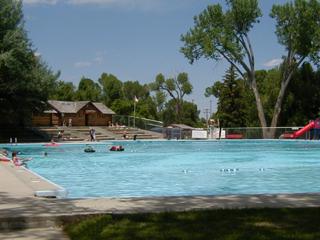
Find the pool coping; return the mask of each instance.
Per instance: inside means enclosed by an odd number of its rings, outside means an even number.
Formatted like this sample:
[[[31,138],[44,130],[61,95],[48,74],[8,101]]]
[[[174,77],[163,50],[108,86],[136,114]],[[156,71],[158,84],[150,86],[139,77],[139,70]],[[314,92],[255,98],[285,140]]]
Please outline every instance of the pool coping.
[[[3,193],[3,191],[10,195],[28,195],[40,197],[61,198],[65,198],[67,195],[67,190],[51,181],[38,174],[23,166],[16,166],[11,162],[1,162],[0,167],[0,174],[3,180],[0,185],[0,193]],[[20,189],[24,189],[22,194]]]

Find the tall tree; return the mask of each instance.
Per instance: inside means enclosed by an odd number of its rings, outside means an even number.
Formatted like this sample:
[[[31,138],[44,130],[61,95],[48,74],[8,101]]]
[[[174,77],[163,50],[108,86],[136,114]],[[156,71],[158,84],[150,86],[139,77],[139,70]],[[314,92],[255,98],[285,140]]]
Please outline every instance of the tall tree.
[[[320,71],[314,71],[310,63],[304,63],[299,69],[296,74],[293,75],[292,80],[292,84],[289,85],[286,95],[285,101],[281,115],[280,121],[282,125],[287,126],[302,126],[306,124],[310,119],[317,119],[320,115]]]
[[[50,95],[49,98],[53,100],[71,101],[75,100],[76,96],[75,95],[75,87],[73,83],[71,82],[58,81],[54,89]]]
[[[223,127],[244,127],[247,123],[247,115],[248,105],[246,100],[245,89],[244,81],[237,79],[237,76],[233,66],[231,66],[227,72],[222,82],[218,81],[211,87],[207,88],[205,94],[207,97],[211,95],[215,96],[218,100],[218,104],[217,111],[215,115],[220,121]]]
[[[123,83],[123,90],[124,98],[133,101],[135,97],[136,97],[142,100],[148,98],[150,94],[149,90],[148,85],[142,85],[137,81],[127,81]]]
[[[24,125],[30,121],[32,113],[37,110],[41,110],[42,103],[46,101],[50,92],[60,74],[54,74],[35,52],[32,48],[31,44],[24,29],[24,25],[22,7],[21,1],[11,0],[0,0],[0,103],[1,123],[6,124],[17,124]]]
[[[84,78],[84,77],[80,80],[79,84],[78,89],[76,93],[76,100],[89,101],[100,101],[101,99],[101,88],[99,85],[99,84],[88,78]]]
[[[156,104],[156,108],[159,113],[161,113],[163,110],[165,105],[166,99],[166,94],[163,92],[157,91],[155,95],[155,96],[152,97],[155,104]]]
[[[175,78],[171,78],[165,79],[164,75],[159,73],[156,77],[155,82],[151,83],[150,86],[151,90],[158,92],[162,92],[165,94],[169,95],[171,99],[175,102],[175,110],[178,122],[181,122],[181,115],[183,100],[184,97],[192,92],[193,87],[188,78],[188,74],[183,72],[184,73],[179,73],[177,77]]]
[[[136,105],[136,116],[141,117],[153,119],[157,119],[157,114],[156,107],[155,103],[151,97],[149,88],[147,84],[142,85],[137,81],[127,81],[122,84],[121,92],[122,97],[114,100],[111,106],[113,110],[122,115],[133,115],[135,98],[137,98],[138,102]]]
[[[197,108],[197,105],[193,103],[185,101],[182,101],[181,106],[181,110],[178,117],[176,110],[175,112],[176,107],[176,103],[174,99],[170,99],[167,103],[166,101],[165,107],[162,113],[163,117],[163,121],[165,125],[168,125],[180,121],[180,123],[186,124],[195,127],[199,127],[199,121],[200,121],[199,117],[199,113],[200,113]]]
[[[132,111],[134,106],[133,105],[136,98],[138,99],[138,103],[136,105],[136,115],[141,117],[153,119],[157,119],[157,112],[155,103],[150,95],[150,90],[148,85],[146,84],[142,85],[137,81],[127,81],[123,83],[123,90],[124,98],[131,103],[132,107]]]
[[[108,106],[111,106],[115,100],[120,99],[123,97],[123,91],[122,93],[123,84],[117,77],[111,74],[103,73],[99,79],[100,80],[98,80],[102,87],[102,91],[103,99],[104,103]]]
[[[210,5],[198,16],[194,18],[195,26],[181,38],[184,43],[181,51],[192,63],[202,57],[216,61],[224,59],[234,66],[239,75],[247,81],[254,94],[258,115],[263,132],[264,138],[273,138],[275,134],[275,128],[267,129],[267,122],[257,83],[255,72],[255,60],[253,48],[249,36],[250,31],[262,15],[257,0],[226,0],[228,8],[225,12],[220,4]],[[319,62],[320,38],[320,3],[316,0],[296,0],[293,2],[282,5],[274,5],[270,16],[276,19],[276,33],[280,43],[285,47],[287,54],[283,61],[281,83],[280,90],[274,108],[273,115],[270,126],[276,128],[279,116],[286,89],[296,69],[308,58],[317,64]]]

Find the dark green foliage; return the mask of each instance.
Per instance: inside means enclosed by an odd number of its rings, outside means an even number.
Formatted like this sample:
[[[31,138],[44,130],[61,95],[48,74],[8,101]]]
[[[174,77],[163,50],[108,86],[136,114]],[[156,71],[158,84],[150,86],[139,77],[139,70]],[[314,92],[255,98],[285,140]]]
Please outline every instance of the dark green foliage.
[[[12,0],[0,0],[0,103],[1,123],[12,125],[24,125],[29,123],[32,112],[41,111],[43,104],[47,99],[54,86],[59,74],[54,74],[41,60],[35,53],[24,29],[23,16],[21,2]]]
[[[147,84],[142,85],[137,81],[127,81],[123,83],[121,81],[121,87],[122,97],[113,101],[111,107],[117,114],[124,115],[134,115],[134,101],[136,97],[138,101],[136,104],[136,116],[145,118],[154,119],[158,119],[157,113],[156,106],[153,100],[150,96],[149,88]]]
[[[88,78],[84,78],[84,76],[80,81],[78,88],[78,89],[75,95],[75,99],[81,101],[88,101],[99,102],[101,99],[101,88],[99,84]]]
[[[53,92],[50,94],[49,99],[52,100],[71,101],[75,100],[76,98],[75,93],[76,95],[75,88],[75,87],[72,82],[70,82],[58,81],[55,87]]]
[[[181,36],[181,39],[184,43],[184,47],[181,48],[181,51],[185,56],[192,63],[202,57],[209,59],[219,60],[224,58],[235,65],[239,64],[245,68],[245,58],[247,54],[251,55],[253,53],[246,53],[250,49],[245,49],[244,45],[247,44],[245,39],[248,33],[261,16],[261,11],[256,0],[227,0],[228,8],[225,12],[220,4],[209,5],[204,11],[194,18],[194,27],[189,30],[186,34]]]
[[[287,48],[290,52],[289,59],[293,56],[298,60],[308,57],[315,63],[318,64],[320,59],[319,51],[320,49],[320,2],[317,0],[294,0],[296,1],[289,2],[282,5],[274,5],[271,12],[270,16],[276,20],[276,32],[280,44]]]
[[[111,106],[115,100],[120,99],[123,97],[122,86],[123,88],[123,83],[115,76],[111,74],[103,73],[99,79],[100,80],[98,80],[102,87],[103,102],[108,106]]]
[[[155,92],[154,101],[156,102],[158,111],[160,112],[160,120],[164,121],[165,125],[173,123],[183,123],[189,125],[196,126],[199,122],[199,113],[195,104],[188,102],[184,100],[185,95],[191,94],[193,87],[189,80],[187,73],[179,73],[176,78],[165,78],[163,74],[158,74],[154,82],[150,84],[150,89]],[[167,97],[171,98],[168,102],[166,98]]]
[[[139,100],[138,104],[136,104],[136,108],[137,116],[145,118],[153,119],[158,120],[159,118],[155,102],[153,100],[149,95],[147,98]]]
[[[290,83],[288,86],[279,121],[279,126],[304,126],[310,120],[320,117],[320,76],[319,71],[315,72],[310,63],[304,63],[294,74]],[[271,122],[273,111],[273,105],[276,100],[280,85],[279,83],[281,78],[282,69],[281,67],[275,68],[268,71],[262,70],[256,72],[258,86],[261,94],[261,98],[265,107],[266,119]],[[248,103],[254,97],[249,94],[248,97]],[[251,123],[249,125],[253,126],[252,122],[254,118],[251,117]]]
[[[139,98],[139,100],[143,99],[147,99],[150,95],[150,93],[148,85],[142,85],[137,81],[127,81],[123,83],[123,89],[124,97],[129,100],[133,100],[135,97]]]
[[[289,85],[286,99],[280,121],[281,125],[294,126],[304,126],[309,120],[314,119],[320,117],[320,74],[319,69],[316,73],[310,64],[307,63],[302,65],[302,66],[299,70],[293,77],[291,84]]]
[[[255,74],[255,59],[252,45],[249,37],[249,33],[255,23],[259,22],[261,16],[261,12],[257,0],[227,0],[227,7],[225,11],[220,4],[210,5],[194,19],[194,27],[180,38],[185,44],[180,50],[191,63],[201,58],[211,59],[216,61],[223,59],[230,63],[235,69],[241,78],[246,80],[255,97],[257,111],[264,138],[273,138],[275,135],[275,128],[278,123],[287,88],[295,72],[302,63],[309,59],[315,64],[319,64],[320,56],[320,2],[316,0],[297,0],[280,5],[274,5],[271,12],[270,16],[276,20],[276,33],[280,44],[284,45],[286,52],[286,56],[283,56],[283,62],[281,66],[281,76],[277,86],[278,90],[272,103],[273,109],[269,113],[269,107],[262,104],[264,101],[261,97],[258,80]],[[267,130],[269,123],[272,128]]]
[[[181,115],[177,116],[176,107],[176,103],[174,99],[170,99],[165,105],[165,109],[161,112],[162,116],[162,120],[166,126],[171,124],[174,123],[182,123],[190,126],[197,127],[199,126],[199,121],[200,121],[199,117],[199,113],[200,113],[197,108],[197,105],[186,101],[183,101],[181,105],[181,110],[179,114]]]
[[[133,115],[134,108],[133,103],[133,101],[130,101],[126,99],[118,99],[112,102],[114,103],[110,106],[112,110],[116,112],[117,114],[122,115]]]
[[[305,62],[293,76],[287,90],[285,99],[279,121],[280,126],[303,126],[310,120],[320,117],[320,71],[314,71],[311,64]],[[228,78],[228,74],[223,82],[217,81],[213,86],[206,89],[206,96],[212,95],[218,98],[218,108],[215,117],[221,119],[224,127],[255,127],[259,125],[259,122],[254,102],[254,96],[243,79],[237,79],[233,88],[231,84],[225,84]],[[273,106],[278,94],[281,76],[281,67],[268,70],[260,70],[255,72],[257,83],[261,96],[261,100],[264,106],[267,121],[271,121],[273,113]],[[236,124],[231,120],[237,118],[242,120],[241,125]],[[233,124],[226,124],[228,122]]]
[[[65,230],[72,239],[77,240],[85,240],[89,239],[102,240],[114,239],[121,240],[150,240],[170,240],[174,239],[178,240],[202,240],[206,239],[225,240],[313,240],[320,239],[320,208],[314,208],[294,209],[254,209],[232,210],[214,210],[183,212],[177,213],[173,212],[169,213],[147,214],[108,215],[96,217],[92,217],[66,226]]]
[[[215,114],[215,118],[219,119],[222,127],[242,127],[248,125],[247,117],[247,113],[249,106],[249,104],[246,98],[246,90],[245,81],[238,79],[233,67],[231,66],[227,72],[223,81],[224,82],[216,82],[213,86],[206,89],[206,96],[214,95],[218,100],[218,104],[217,111]]]

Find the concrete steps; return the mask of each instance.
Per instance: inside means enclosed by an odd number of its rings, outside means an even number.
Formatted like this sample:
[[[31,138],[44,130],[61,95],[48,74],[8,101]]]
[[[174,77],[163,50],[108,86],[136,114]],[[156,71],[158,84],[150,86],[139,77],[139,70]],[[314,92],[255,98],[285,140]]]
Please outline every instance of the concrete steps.
[[[161,139],[163,138],[162,134],[135,128],[124,127],[120,128],[98,126],[94,126],[96,133],[96,141],[113,140],[119,140],[123,139],[123,135],[125,134],[127,139],[134,139],[134,135],[136,135],[136,139]],[[90,140],[89,131],[91,127],[85,126],[77,126],[73,127],[40,127],[36,129],[48,138],[48,140],[53,139],[57,141],[57,136],[60,130],[64,130],[63,141],[86,141]]]

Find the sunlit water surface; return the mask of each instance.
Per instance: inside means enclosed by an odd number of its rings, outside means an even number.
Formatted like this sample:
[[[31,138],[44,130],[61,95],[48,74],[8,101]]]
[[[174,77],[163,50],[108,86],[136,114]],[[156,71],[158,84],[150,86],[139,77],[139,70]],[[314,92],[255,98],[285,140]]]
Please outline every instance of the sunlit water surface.
[[[11,146],[5,146],[11,151],[16,150],[21,152],[21,156],[34,158],[28,164],[28,168],[67,189],[71,198],[80,197],[161,196],[214,195],[237,194],[286,193],[320,192],[320,141],[236,141],[129,141],[92,144],[96,153],[84,153],[85,145],[71,144],[64,144],[57,147],[48,147],[38,144]],[[111,146],[120,144],[125,148],[125,152],[112,152],[108,150]],[[45,151],[48,155],[44,156]]]

